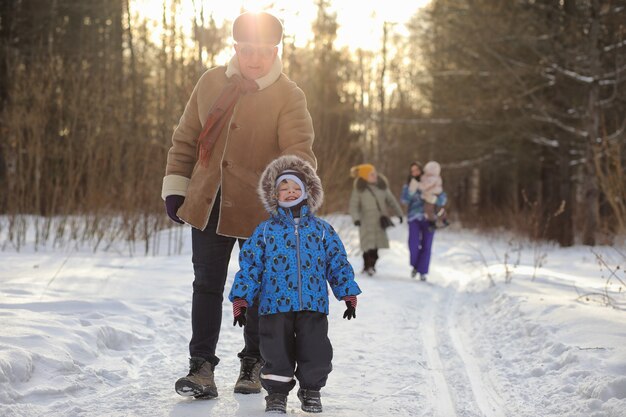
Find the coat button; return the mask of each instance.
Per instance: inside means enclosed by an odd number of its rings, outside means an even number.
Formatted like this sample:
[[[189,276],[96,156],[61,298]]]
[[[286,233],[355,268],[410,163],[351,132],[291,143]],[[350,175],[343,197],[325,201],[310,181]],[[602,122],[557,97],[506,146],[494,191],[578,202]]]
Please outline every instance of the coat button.
[[[231,161],[225,160],[222,163],[222,165],[224,168],[232,166],[232,165]]]
[[[230,129],[232,130],[236,130],[240,129],[240,127],[237,123],[233,122],[232,124],[231,122]]]

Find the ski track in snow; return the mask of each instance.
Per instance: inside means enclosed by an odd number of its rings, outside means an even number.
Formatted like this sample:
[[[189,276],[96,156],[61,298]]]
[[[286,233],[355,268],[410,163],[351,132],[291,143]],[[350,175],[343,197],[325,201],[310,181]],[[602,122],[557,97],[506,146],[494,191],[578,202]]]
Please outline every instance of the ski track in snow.
[[[460,305],[451,303],[453,307],[449,309],[446,328],[449,336],[462,364],[463,364],[477,406],[484,417],[506,417],[503,401],[496,387],[487,374],[483,371],[480,361],[474,358],[474,352],[467,348],[467,344],[463,337],[464,333],[456,319],[460,309]],[[454,299],[458,298],[457,294],[453,293],[449,296]]]
[[[501,295],[490,300],[485,278],[477,277],[467,265],[471,257],[458,240],[467,236],[438,234],[428,282],[410,279],[405,227],[396,227],[391,230],[391,249],[382,251],[376,277],[356,276],[363,293],[359,298],[356,320],[342,320],[344,303],[331,299],[329,335],[334,348],[333,371],[323,392],[324,416],[489,417],[537,417],[562,416],[625,417],[621,405],[626,402],[626,379],[598,377],[577,367],[584,352],[573,353],[569,347],[549,339],[554,332],[518,318],[522,314],[514,299]],[[232,326],[231,304],[225,299],[218,355],[222,359],[215,373],[220,398],[204,402],[180,397],[173,392],[174,381],[187,373],[187,345],[189,340],[192,271],[188,241],[183,255],[130,258],[108,254],[94,255],[87,251],[69,255],[58,253],[1,254],[0,274],[0,417],[34,416],[167,416],[172,417],[221,416],[264,417],[264,395],[235,395],[232,391],[240,364],[236,355],[243,345],[241,329]],[[362,267],[354,230],[345,226],[349,219],[338,217],[335,222],[357,271]],[[578,391],[586,400],[577,400],[575,412],[568,413],[566,404],[552,415],[535,402],[571,397]],[[559,379],[548,380],[554,397],[539,397],[541,391],[531,377],[549,377],[562,370],[572,377],[568,385],[559,390]],[[537,343],[538,334],[547,348],[540,352],[543,362],[552,367],[552,375],[538,364],[524,359]],[[304,416],[294,390],[288,400],[288,414]],[[228,291],[237,268],[237,252],[235,248],[226,285]],[[525,326],[528,341],[517,344],[518,326]],[[507,347],[519,356],[503,359],[499,350]],[[584,379],[583,388],[574,388],[575,378]],[[527,379],[507,381],[510,376]],[[503,336],[501,348],[498,330]]]
[[[423,321],[423,331],[422,342],[427,353],[427,364],[433,379],[433,403],[437,405],[436,416],[441,417],[473,417],[477,416],[494,417],[505,417],[502,401],[494,385],[483,372],[468,345],[462,341],[463,333],[456,320],[456,316],[462,308],[457,302],[457,288],[453,285],[448,285],[444,287],[433,286],[432,291],[433,295],[429,299],[427,314]]]
[[[457,417],[451,393],[451,385],[448,381],[445,368],[439,352],[441,340],[444,333],[436,327],[441,318],[436,315],[439,311],[438,305],[441,302],[440,297],[443,291],[439,290],[430,298],[423,323],[422,340],[424,348],[426,352],[428,369],[432,372],[432,377],[434,381],[432,396],[436,405],[436,416],[441,417]]]

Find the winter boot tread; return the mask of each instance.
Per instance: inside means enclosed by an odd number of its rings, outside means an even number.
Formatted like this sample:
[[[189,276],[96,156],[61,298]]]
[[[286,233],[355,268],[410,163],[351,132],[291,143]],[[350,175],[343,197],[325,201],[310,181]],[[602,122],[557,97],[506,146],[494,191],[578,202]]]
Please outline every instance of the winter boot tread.
[[[216,398],[218,394],[214,379],[213,365],[202,358],[192,357],[190,360],[190,369],[188,375],[177,380],[175,384],[175,391],[182,396],[192,396],[198,399],[209,399]]]

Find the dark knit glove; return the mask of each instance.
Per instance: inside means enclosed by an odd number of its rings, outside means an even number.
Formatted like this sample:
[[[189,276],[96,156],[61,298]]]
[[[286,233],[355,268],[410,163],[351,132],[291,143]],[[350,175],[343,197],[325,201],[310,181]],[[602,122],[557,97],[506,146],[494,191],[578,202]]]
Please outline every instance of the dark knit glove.
[[[183,203],[185,199],[185,196],[175,195],[168,195],[165,200],[165,205],[167,214],[172,221],[182,224],[185,223],[177,216],[177,212],[180,207]]]
[[[399,222],[401,225],[403,222],[403,217],[402,216],[398,216]]]
[[[246,312],[248,305],[246,299],[236,298],[233,302],[233,313],[234,317],[233,326],[239,325],[240,328],[246,325]]]
[[[358,227],[362,226],[361,225],[361,224],[360,220],[356,220],[355,222],[354,220],[354,225]]]
[[[345,302],[347,307],[343,315],[343,318],[346,319],[351,320],[352,318],[356,318],[356,314],[355,314],[357,303],[357,297],[353,295],[349,296],[346,296],[342,298]]]

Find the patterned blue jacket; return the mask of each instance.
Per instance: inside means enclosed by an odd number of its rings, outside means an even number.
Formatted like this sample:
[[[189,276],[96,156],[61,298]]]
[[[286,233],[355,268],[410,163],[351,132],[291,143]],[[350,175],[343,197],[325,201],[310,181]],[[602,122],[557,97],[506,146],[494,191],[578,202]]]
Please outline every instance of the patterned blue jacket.
[[[408,184],[405,184],[402,189],[401,200],[402,203],[408,205],[407,216],[408,221],[419,220],[425,220],[424,209],[424,201],[421,195],[421,191],[418,190],[414,193],[409,193]],[[437,206],[444,206],[447,202],[447,196],[445,192],[438,195],[436,203]]]
[[[310,214],[308,206],[304,205],[301,209],[301,217],[299,223],[295,222],[290,210],[279,208],[271,218],[261,223],[243,246],[239,256],[240,270],[236,275],[229,297],[232,302],[236,298],[244,298],[249,305],[259,302],[259,315],[264,315],[294,311],[315,311],[328,314],[328,282],[335,296],[339,300],[348,295],[359,295],[361,291],[354,279],[354,272],[340,238],[330,224]]]

